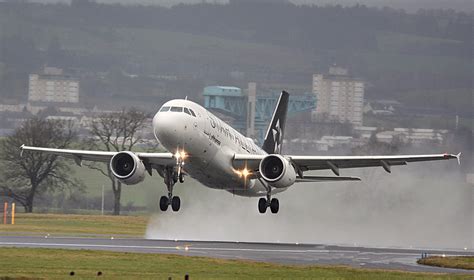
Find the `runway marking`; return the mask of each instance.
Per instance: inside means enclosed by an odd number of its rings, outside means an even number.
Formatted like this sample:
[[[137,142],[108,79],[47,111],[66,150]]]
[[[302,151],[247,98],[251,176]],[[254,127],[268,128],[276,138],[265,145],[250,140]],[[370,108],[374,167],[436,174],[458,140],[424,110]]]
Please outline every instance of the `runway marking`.
[[[96,244],[85,244],[63,243],[40,243],[18,242],[0,242],[0,245],[5,245],[42,246],[49,246],[58,247],[62,246],[67,247],[80,247],[113,248],[118,248],[141,249],[161,249],[166,250],[187,251],[239,251],[260,252],[276,252],[280,253],[284,252],[289,253],[328,253],[331,251],[325,250],[292,250],[270,249],[263,249],[241,248],[215,248],[195,247],[187,246],[188,250],[186,250],[186,246],[151,246],[129,245],[118,245]]]
[[[83,244],[61,243],[33,243],[13,242],[0,242],[0,245],[7,245],[34,246],[49,246],[58,247],[62,246],[67,247],[92,247],[115,248],[122,248],[151,249],[168,249],[179,250],[179,249],[175,247],[153,246],[143,246],[121,245],[117,245],[95,244]]]
[[[22,242],[0,242],[0,245],[21,246],[40,246],[47,247],[45,246],[56,247],[79,247],[102,248],[144,249],[155,250],[167,250],[184,252],[195,251],[231,251],[254,252],[283,253],[355,253],[363,255],[365,254],[378,255],[393,255],[414,256],[418,256],[418,253],[381,252],[367,252],[352,250],[308,250],[276,249],[265,249],[243,248],[217,248],[188,246],[188,251],[185,246],[151,246],[129,245],[118,245],[96,244],[87,244],[65,243],[44,243]]]

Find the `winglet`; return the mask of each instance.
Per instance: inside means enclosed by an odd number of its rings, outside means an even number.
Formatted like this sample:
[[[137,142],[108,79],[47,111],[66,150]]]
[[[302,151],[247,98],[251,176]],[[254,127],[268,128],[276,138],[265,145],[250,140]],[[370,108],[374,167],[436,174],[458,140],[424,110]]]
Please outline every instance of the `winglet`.
[[[460,152],[456,155],[455,156],[457,160],[459,165],[461,164],[460,161],[461,152]]]
[[[24,149],[25,144],[22,144],[20,147],[20,157],[22,157]]]

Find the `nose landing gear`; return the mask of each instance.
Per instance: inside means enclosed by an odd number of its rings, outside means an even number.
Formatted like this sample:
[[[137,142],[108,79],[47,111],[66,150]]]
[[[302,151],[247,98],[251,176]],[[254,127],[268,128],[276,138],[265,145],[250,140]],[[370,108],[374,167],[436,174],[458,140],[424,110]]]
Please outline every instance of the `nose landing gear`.
[[[173,196],[173,188],[176,182],[184,183],[184,174],[180,171],[182,171],[182,164],[179,164],[177,168],[173,166],[171,167],[166,167],[163,173],[164,181],[167,187],[168,192],[168,196],[161,196],[159,204],[161,211],[167,211],[168,207],[171,205],[172,210],[176,212],[180,210],[181,201],[179,196]]]

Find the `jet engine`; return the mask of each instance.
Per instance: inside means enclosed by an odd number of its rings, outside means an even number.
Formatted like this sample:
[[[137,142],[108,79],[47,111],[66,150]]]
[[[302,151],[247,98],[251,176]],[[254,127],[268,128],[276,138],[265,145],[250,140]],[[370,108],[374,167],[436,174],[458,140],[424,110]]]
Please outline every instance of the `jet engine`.
[[[116,154],[111,158],[110,163],[110,167],[113,174],[119,181],[125,184],[130,185],[137,184],[143,181],[145,177],[146,170],[145,166],[138,156],[132,152],[127,151],[123,151]]]
[[[283,188],[291,186],[296,180],[296,173],[293,167],[289,161],[281,155],[275,154],[271,154],[262,159],[260,163],[259,168],[262,178],[273,187],[278,188]]]

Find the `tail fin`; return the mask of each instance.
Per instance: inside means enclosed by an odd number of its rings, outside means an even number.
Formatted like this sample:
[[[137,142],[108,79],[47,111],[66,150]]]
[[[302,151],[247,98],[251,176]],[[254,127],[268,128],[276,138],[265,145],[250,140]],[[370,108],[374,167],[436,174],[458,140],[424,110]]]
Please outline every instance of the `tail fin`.
[[[281,152],[283,139],[286,120],[288,104],[289,99],[289,95],[286,91],[282,91],[278,101],[265,137],[262,149],[270,154],[280,154]]]

